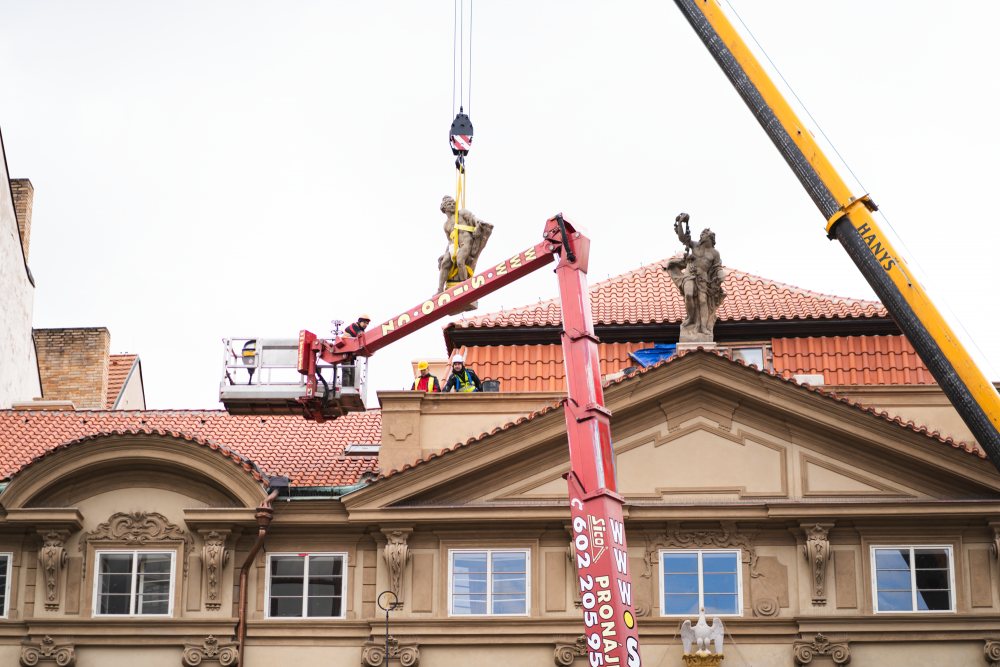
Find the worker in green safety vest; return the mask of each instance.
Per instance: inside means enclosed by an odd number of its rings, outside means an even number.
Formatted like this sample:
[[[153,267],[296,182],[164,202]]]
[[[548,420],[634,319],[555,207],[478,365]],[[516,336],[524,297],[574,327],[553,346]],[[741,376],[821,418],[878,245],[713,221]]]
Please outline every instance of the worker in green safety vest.
[[[456,355],[452,360],[452,372],[443,390],[446,393],[454,390],[454,391],[466,393],[471,392],[482,392],[482,384],[475,372],[465,367],[464,362],[464,357],[461,355]]]

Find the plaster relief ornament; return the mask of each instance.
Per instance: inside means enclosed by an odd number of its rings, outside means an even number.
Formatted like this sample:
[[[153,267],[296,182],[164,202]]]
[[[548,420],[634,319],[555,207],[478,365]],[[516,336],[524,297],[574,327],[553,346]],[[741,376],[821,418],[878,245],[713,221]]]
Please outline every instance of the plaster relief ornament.
[[[458,209],[458,224],[455,219],[456,203],[452,197],[444,196],[439,209],[447,216],[444,226],[444,232],[449,241],[445,253],[438,259],[439,277],[437,293],[443,292],[447,288],[466,280],[474,275],[478,259],[493,230],[493,225],[480,220],[471,212],[466,209]],[[479,308],[477,301],[456,312],[470,311]]]
[[[720,255],[715,246],[715,235],[709,228],[703,230],[699,241],[692,242],[689,227],[689,214],[682,213],[677,216],[674,226],[674,231],[685,246],[684,256],[670,258],[664,268],[680,291],[685,303],[685,318],[681,325],[679,343],[698,342],[710,343],[714,341],[714,325],[717,319],[717,310],[726,297],[722,284],[725,277]]]
[[[383,554],[388,567],[389,581],[389,590],[394,593],[398,602],[403,603],[403,580],[406,564],[412,555],[409,553],[407,543],[408,532],[400,530],[385,531],[387,542]]]
[[[208,601],[205,607],[209,610],[218,610],[221,606],[220,578],[223,568],[228,564],[230,553],[225,548],[225,538],[219,533],[213,530],[207,535],[202,552],[202,558],[206,569],[207,591]]]
[[[56,642],[50,635],[46,635],[37,643],[32,643],[29,638],[22,641],[19,663],[23,667],[35,667],[39,665],[45,666],[50,664],[60,667],[74,667],[76,663],[75,646],[72,641]]]
[[[830,552],[830,544],[827,538],[829,532],[818,524],[806,531],[807,542],[803,547],[804,554],[809,562],[811,571],[812,605],[825,605],[827,601],[825,590],[827,566]]]
[[[697,624],[693,626],[690,620],[685,620],[680,630],[684,651],[683,659],[688,667],[717,666],[724,657],[723,653],[724,625],[719,617],[714,618],[712,626],[707,625],[704,607],[701,607]],[[711,644],[714,644],[715,652],[710,651]],[[692,646],[697,646],[697,651],[692,653]]]
[[[793,653],[796,663],[802,666],[810,664],[815,656],[829,656],[833,663],[839,667],[851,663],[851,657],[849,641],[845,639],[836,641],[832,641],[820,632],[811,642],[804,640],[798,640],[793,643]]]
[[[186,642],[181,661],[184,667],[198,667],[208,660],[217,661],[220,667],[234,667],[239,663],[238,643],[231,641],[221,642],[211,634],[203,642]]]
[[[59,609],[59,588],[60,574],[67,562],[67,553],[64,547],[65,536],[58,531],[49,531],[43,535],[43,545],[38,554],[39,562],[42,567],[45,586],[45,608],[50,611]]]

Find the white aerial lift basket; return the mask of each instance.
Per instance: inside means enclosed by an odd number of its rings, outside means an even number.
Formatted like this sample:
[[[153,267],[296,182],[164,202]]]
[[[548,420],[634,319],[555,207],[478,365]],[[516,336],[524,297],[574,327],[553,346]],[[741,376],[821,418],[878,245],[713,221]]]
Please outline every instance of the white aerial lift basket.
[[[304,415],[303,404],[298,400],[306,396],[306,378],[297,371],[299,339],[235,338],[224,338],[224,360],[220,385],[220,400],[231,415]],[[365,410],[367,359],[358,356],[352,364],[317,365],[317,377],[321,378],[316,390],[316,397],[324,403],[323,411],[331,417]]]

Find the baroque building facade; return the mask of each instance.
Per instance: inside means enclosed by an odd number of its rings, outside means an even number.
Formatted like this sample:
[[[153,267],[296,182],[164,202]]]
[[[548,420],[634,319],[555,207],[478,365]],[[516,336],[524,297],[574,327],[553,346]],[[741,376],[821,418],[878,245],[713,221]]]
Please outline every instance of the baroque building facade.
[[[381,408],[318,425],[295,417],[238,417],[220,411],[0,410],[0,572],[4,597],[0,622],[0,665],[234,665],[240,658],[237,624],[245,618],[244,665],[382,665],[387,638],[379,594],[391,590],[399,604],[390,613],[390,665],[585,665],[582,598],[569,554],[568,463],[558,328],[558,301],[454,323],[444,330],[449,353],[463,351],[482,379],[500,380],[501,392],[470,395],[380,391]],[[730,270],[713,349],[690,349],[643,367],[637,350],[674,342],[682,314],[674,287],[655,266],[594,285],[591,291],[621,494],[643,665],[682,665],[679,626],[703,607],[726,624],[725,665],[987,665],[1000,659],[995,629],[1000,619],[1000,478],[878,303],[828,297]],[[266,523],[264,548],[249,557]]]

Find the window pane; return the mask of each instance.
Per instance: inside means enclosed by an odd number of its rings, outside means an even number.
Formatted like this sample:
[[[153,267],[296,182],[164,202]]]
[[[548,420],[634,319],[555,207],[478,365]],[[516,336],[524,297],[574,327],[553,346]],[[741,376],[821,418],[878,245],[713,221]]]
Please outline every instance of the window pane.
[[[132,591],[131,587],[132,583],[132,575],[128,574],[116,575],[100,575],[99,590],[100,594],[119,594],[130,595]]]
[[[340,596],[342,593],[342,577],[316,577],[310,576],[309,585],[309,596]]]
[[[455,595],[453,598],[453,613],[458,614],[486,614],[487,610],[486,595]]]
[[[698,594],[693,595],[665,595],[663,614],[698,614]]]
[[[910,560],[910,556],[909,549],[876,549],[876,565],[877,569],[896,569],[909,570]]]
[[[697,574],[680,574],[664,574],[664,592],[668,594],[698,594],[698,579]]]
[[[303,580],[300,578],[279,577],[281,578],[272,578],[270,590],[271,596],[283,597],[288,596],[296,596],[300,598],[303,594]]]
[[[717,614],[736,614],[738,609],[737,599],[737,595],[714,595],[704,594],[704,604],[706,614],[716,613]]]
[[[517,572],[522,573],[526,572],[526,553],[492,553],[493,567],[493,572]]]
[[[945,590],[941,591],[917,591],[918,610],[939,611],[947,611],[951,610],[950,591]]]
[[[321,575],[342,575],[343,561],[342,557],[336,556],[315,556],[310,558],[309,565],[309,570],[310,576]]]
[[[7,572],[9,561],[9,556],[0,556],[0,614],[2,614],[5,606],[6,600]]]
[[[931,568],[948,568],[948,552],[944,549],[915,549],[915,566],[918,569]]]
[[[493,585],[492,590],[494,594],[511,594],[515,593],[526,594],[526,576],[522,573],[495,573],[493,576]]]
[[[485,553],[455,553],[453,557],[454,563],[454,567],[453,571],[456,573],[468,573],[472,572],[479,573],[487,573],[487,554]]]
[[[525,595],[493,595],[493,614],[524,614],[526,609]]]
[[[877,596],[878,602],[878,611],[912,611],[912,601],[911,594],[908,590],[907,592],[879,592]]]
[[[702,555],[703,561],[703,573],[736,573],[738,570],[737,565],[738,561],[737,554],[733,553],[706,553]]]
[[[337,597],[309,597],[307,604],[307,615],[310,617],[339,617],[341,614],[341,598]]]
[[[126,615],[130,613],[130,605],[131,595],[99,595],[98,614],[124,614]]]
[[[696,552],[694,553],[665,553],[662,555],[663,561],[663,571],[666,573],[692,573],[697,574],[698,570],[698,556]]]
[[[457,594],[485,594],[487,591],[487,573],[475,573],[473,574],[457,574],[453,575],[453,592]]]
[[[294,556],[273,556],[271,559],[271,576],[303,576],[304,572],[304,557]]]
[[[271,597],[270,602],[270,617],[302,617],[302,597],[292,598]]]
[[[882,591],[911,591],[911,574],[909,570],[900,571],[898,570],[878,570],[876,578],[877,580],[877,590]]]
[[[171,556],[168,554],[144,554],[140,553],[138,556],[138,569],[139,573],[154,574],[163,574],[169,577],[170,572]]]
[[[722,593],[727,594],[736,594],[737,590],[737,574],[709,574],[705,573],[703,583],[703,591],[705,595]]]
[[[125,554],[103,554],[100,556],[99,573],[126,573],[131,574],[132,558],[132,553]]]
[[[158,614],[165,615],[169,613],[169,601],[168,596],[163,595],[147,596],[138,596],[136,613],[141,615]]]
[[[923,589],[944,589],[946,590],[950,588],[949,573],[948,569],[928,569],[924,570],[916,569],[916,582],[918,590]]]

